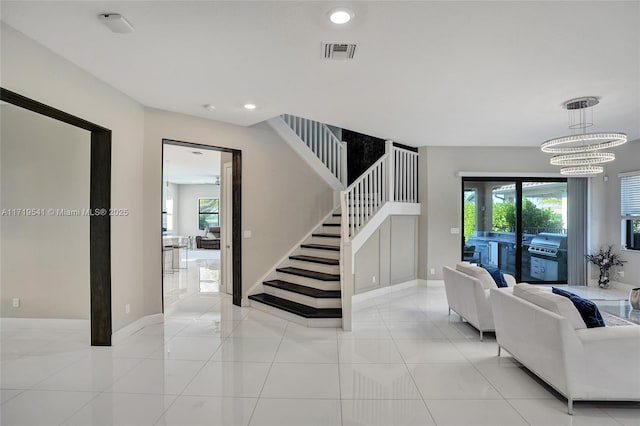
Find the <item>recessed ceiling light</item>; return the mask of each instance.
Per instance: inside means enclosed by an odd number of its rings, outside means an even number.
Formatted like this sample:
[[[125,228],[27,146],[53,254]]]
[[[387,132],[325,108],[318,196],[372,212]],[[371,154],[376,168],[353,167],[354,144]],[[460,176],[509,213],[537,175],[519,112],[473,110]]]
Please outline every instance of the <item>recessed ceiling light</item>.
[[[205,104],[203,107],[208,110],[214,110],[217,108],[214,105],[210,104]]]
[[[133,26],[127,21],[125,17],[119,14],[115,13],[104,13],[97,16],[112,32],[117,33],[130,33],[134,32]]]
[[[197,155],[203,155],[203,153],[198,151],[192,151],[192,154]]]
[[[244,108],[248,110],[252,110],[256,109],[256,105],[251,103],[246,103],[244,106]]]
[[[354,15],[350,9],[344,8],[338,8],[332,9],[329,13],[329,17],[330,21],[336,24],[340,25],[348,23],[352,19]]]

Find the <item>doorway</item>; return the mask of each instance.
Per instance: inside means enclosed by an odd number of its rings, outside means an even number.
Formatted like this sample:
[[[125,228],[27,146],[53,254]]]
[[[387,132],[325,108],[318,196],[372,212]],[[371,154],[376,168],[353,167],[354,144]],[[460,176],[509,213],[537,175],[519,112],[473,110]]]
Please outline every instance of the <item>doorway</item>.
[[[567,283],[569,257],[568,180],[560,178],[478,178],[464,177],[462,183],[462,214],[463,220],[462,259],[489,267],[495,267],[514,276],[518,282],[545,283]]]
[[[89,209],[84,206],[43,206],[38,203],[36,208],[29,210],[40,215],[36,217],[56,219],[60,223],[67,219],[74,220],[79,218],[76,214],[75,208],[79,208],[78,215],[83,208],[92,212],[109,212],[111,195],[111,131],[100,126],[0,87],[0,100],[7,103],[7,107],[15,107],[57,123],[65,123],[73,127],[86,130],[90,133],[85,143],[90,146],[89,153],[85,160],[89,171]],[[88,298],[91,341],[91,346],[110,346],[112,333],[111,290],[111,223],[109,214],[90,214],[87,229],[80,231],[84,236],[88,235],[88,240],[81,244],[88,243],[89,252],[88,261],[88,281],[89,293]],[[61,277],[70,268],[76,268],[71,261],[54,265]],[[38,227],[40,238],[48,233],[46,227]],[[13,306],[19,308],[21,303],[13,300]],[[36,242],[32,251],[36,252],[40,249]],[[21,127],[25,129],[33,124],[25,124]],[[35,294],[35,301],[41,295]],[[14,208],[26,206],[6,206]],[[7,281],[2,279],[3,286]],[[61,238],[62,242],[69,238]],[[6,242],[3,234],[3,244]],[[46,299],[47,303],[52,299]]]
[[[163,309],[166,314],[173,315],[182,309],[180,305],[215,303],[227,296],[234,305],[240,306],[242,297],[241,280],[241,222],[241,152],[238,150],[164,139],[162,161],[162,255]],[[230,169],[226,172],[225,165]]]

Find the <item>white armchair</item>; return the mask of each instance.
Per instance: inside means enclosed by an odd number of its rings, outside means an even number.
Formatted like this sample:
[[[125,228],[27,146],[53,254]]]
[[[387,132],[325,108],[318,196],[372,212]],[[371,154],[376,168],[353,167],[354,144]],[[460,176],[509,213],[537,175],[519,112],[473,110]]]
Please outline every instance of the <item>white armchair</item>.
[[[469,323],[479,330],[481,341],[485,331],[495,331],[492,309],[489,298],[489,290],[498,288],[490,274],[483,268],[465,262],[461,262],[456,265],[456,269],[444,266],[443,270],[445,289],[449,307],[449,315],[452,310]],[[504,273],[505,279],[511,288],[517,282],[513,276]]]

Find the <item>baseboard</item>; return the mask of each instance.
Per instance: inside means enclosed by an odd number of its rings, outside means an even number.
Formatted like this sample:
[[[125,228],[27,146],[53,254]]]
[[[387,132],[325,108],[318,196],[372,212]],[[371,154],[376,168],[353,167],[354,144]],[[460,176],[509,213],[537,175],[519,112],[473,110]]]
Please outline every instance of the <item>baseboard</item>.
[[[53,329],[66,330],[81,330],[89,332],[90,330],[90,320],[86,319],[60,319],[38,318],[0,318],[0,325],[2,328],[13,329],[44,329],[49,330]]]
[[[444,280],[419,280],[425,283],[423,284],[427,286],[430,287],[443,287],[444,285]]]
[[[407,288],[418,286],[420,280],[414,279],[401,283],[395,284],[377,289],[371,290],[363,293],[357,294],[352,296],[352,303],[356,303],[360,302],[381,296],[400,290]]]
[[[164,314],[154,314],[152,315],[145,316],[125,326],[112,334],[112,346],[120,343],[128,337],[135,333],[146,326],[151,324],[162,323],[164,320]]]

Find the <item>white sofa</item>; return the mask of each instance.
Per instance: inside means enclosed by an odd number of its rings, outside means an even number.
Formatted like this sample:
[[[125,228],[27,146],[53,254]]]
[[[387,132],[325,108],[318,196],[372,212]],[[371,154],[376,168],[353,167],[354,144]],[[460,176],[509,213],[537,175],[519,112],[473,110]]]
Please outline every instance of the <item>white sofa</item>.
[[[483,333],[487,331],[494,331],[494,322],[489,297],[489,289],[499,289],[492,277],[485,269],[466,262],[459,262],[455,269],[444,266],[443,271],[445,288],[450,314],[452,310],[480,331],[480,340],[483,340]],[[505,279],[510,287],[516,284],[515,278],[504,273]]]
[[[573,400],[599,400],[640,401],[640,326],[630,326],[586,328],[577,310],[569,299],[552,293],[549,288],[542,288],[523,283],[516,285],[513,292],[490,291],[499,356],[500,348],[504,348],[518,361],[567,398],[569,415],[573,410]]]

